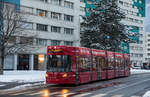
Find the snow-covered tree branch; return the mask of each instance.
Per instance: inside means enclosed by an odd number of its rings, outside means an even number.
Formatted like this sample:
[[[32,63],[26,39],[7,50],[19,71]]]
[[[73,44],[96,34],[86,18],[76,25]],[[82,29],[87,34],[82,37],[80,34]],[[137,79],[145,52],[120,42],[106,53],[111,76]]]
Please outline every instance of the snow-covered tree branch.
[[[96,2],[96,1],[92,3],[95,5],[95,8],[90,8],[89,10],[90,16],[83,16],[83,21],[81,24],[81,45],[86,47],[99,49],[103,49],[107,50],[116,51],[121,50],[120,46],[122,42],[126,43],[135,42],[129,38],[131,37],[129,36],[134,36],[130,32],[126,27],[125,25],[121,23],[121,20],[125,18],[125,13],[122,12],[118,6],[118,0],[102,0],[98,2]]]
[[[21,34],[25,29],[25,26],[24,26],[26,22],[26,20],[24,16],[25,15],[20,12],[21,11],[18,7],[18,5],[10,3],[0,2],[0,8],[1,6],[0,11],[0,74],[3,74],[3,69],[5,56],[9,53],[13,53],[26,51],[28,49],[26,49],[30,44],[31,46],[33,42],[33,38],[35,37],[35,35],[29,36],[25,36]],[[20,40],[17,39],[20,38]]]

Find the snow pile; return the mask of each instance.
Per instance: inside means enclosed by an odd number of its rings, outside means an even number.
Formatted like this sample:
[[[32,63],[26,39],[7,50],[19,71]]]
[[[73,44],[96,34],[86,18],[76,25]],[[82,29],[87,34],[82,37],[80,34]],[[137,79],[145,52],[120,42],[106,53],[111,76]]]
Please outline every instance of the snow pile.
[[[3,84],[1,85],[0,86],[1,87],[3,87],[7,85]]]
[[[42,82],[40,81],[45,82],[45,77],[46,71],[6,71],[5,70],[4,75],[0,75],[0,82],[21,82],[19,83],[28,82]],[[150,70],[146,70],[136,69],[131,69],[131,74],[147,73],[150,73]]]
[[[131,74],[135,74],[144,73],[150,73],[150,70],[138,69],[131,69]]]
[[[13,88],[7,89],[7,91],[16,90],[29,88],[28,87],[39,85],[44,84],[46,83],[36,83],[34,84],[26,84],[17,86]]]
[[[150,91],[147,91],[144,95],[143,97],[150,97]]]
[[[0,82],[34,82],[45,81],[45,77],[46,71],[6,71],[5,70],[4,75],[0,75]]]

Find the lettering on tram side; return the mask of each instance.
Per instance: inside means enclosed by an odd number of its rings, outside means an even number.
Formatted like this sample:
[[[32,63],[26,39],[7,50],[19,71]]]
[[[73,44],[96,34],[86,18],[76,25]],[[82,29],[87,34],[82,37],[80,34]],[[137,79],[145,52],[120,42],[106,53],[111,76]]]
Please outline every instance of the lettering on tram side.
[[[91,52],[94,54],[101,54],[105,55],[105,52]]]

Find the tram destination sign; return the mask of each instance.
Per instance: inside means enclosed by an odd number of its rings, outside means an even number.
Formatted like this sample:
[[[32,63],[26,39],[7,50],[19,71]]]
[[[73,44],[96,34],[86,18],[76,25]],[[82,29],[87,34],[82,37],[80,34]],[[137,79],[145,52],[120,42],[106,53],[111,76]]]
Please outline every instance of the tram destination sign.
[[[65,52],[61,49],[50,49],[49,48],[48,53],[62,53]]]

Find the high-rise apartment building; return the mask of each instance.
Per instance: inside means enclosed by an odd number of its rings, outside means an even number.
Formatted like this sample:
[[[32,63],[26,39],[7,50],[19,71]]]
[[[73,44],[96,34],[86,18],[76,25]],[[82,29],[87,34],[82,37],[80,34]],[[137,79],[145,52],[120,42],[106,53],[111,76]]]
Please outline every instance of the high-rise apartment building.
[[[145,11],[145,0],[118,0],[118,8],[119,6],[121,10],[126,14],[126,18],[121,21],[124,24],[129,28],[132,33],[136,33],[139,35],[135,37],[132,37],[130,38],[134,40],[138,43],[123,44],[122,46],[124,53],[130,53],[131,65],[139,66],[143,66],[142,65],[144,61],[144,45],[143,36],[145,35],[143,35],[145,31],[144,28]],[[79,0],[86,5],[85,6],[84,12],[85,10],[85,15],[89,16],[88,9],[88,8],[92,7],[92,8],[95,6],[91,3],[96,0]],[[81,10],[83,10],[83,4],[80,7]],[[97,1],[101,1],[99,0],[97,0]]]
[[[80,22],[82,22],[81,16],[89,15],[88,10],[89,7],[93,7],[92,2],[93,0],[3,0],[10,3],[14,3],[18,5],[19,5],[21,12],[25,13],[25,16],[27,20],[26,25],[28,25],[22,36],[16,36],[15,39],[17,41],[23,41],[27,39],[23,36],[26,35],[33,35],[37,36],[32,39],[33,43],[32,45],[37,46],[38,48],[25,53],[19,53],[11,55],[8,55],[5,61],[5,64],[4,69],[11,70],[45,70],[46,66],[46,49],[48,45],[63,45],[80,46]],[[125,12],[126,16],[126,18],[122,21],[127,27],[131,28],[131,32],[136,33],[140,34],[139,35],[138,37],[130,37],[133,39],[137,41],[137,43],[132,43],[123,47],[124,51],[127,53],[131,52],[130,53],[131,59],[131,64],[139,66],[142,65],[144,59],[143,57],[144,45],[143,37],[144,29],[145,7],[145,0],[118,0],[118,5],[121,9],[121,10]]]
[[[119,6],[126,14],[126,18],[123,20],[122,21],[125,25],[129,27],[131,32],[133,33],[137,33],[139,36],[134,37],[130,37],[134,40],[138,42],[136,43],[131,43],[129,44],[130,48],[129,46],[130,55],[131,65],[138,66],[142,66],[142,65],[144,61],[144,41],[143,39],[145,32],[144,28],[145,24],[144,26],[145,12],[145,0],[119,0]]]
[[[13,3],[17,4],[20,8],[20,11],[25,14],[24,16],[26,19],[26,25],[27,25],[21,36],[16,36],[14,40],[17,41],[24,41],[29,38],[24,37],[25,35],[30,36],[35,36],[31,39],[33,42],[31,45],[38,47],[37,48],[27,52],[22,52],[12,55],[8,55],[5,61],[4,69],[9,70],[45,70],[46,66],[46,60],[47,46],[50,45],[63,45],[76,46],[80,46],[80,29],[79,14],[80,6],[79,8],[80,1],[78,0],[3,0],[6,2]]]

